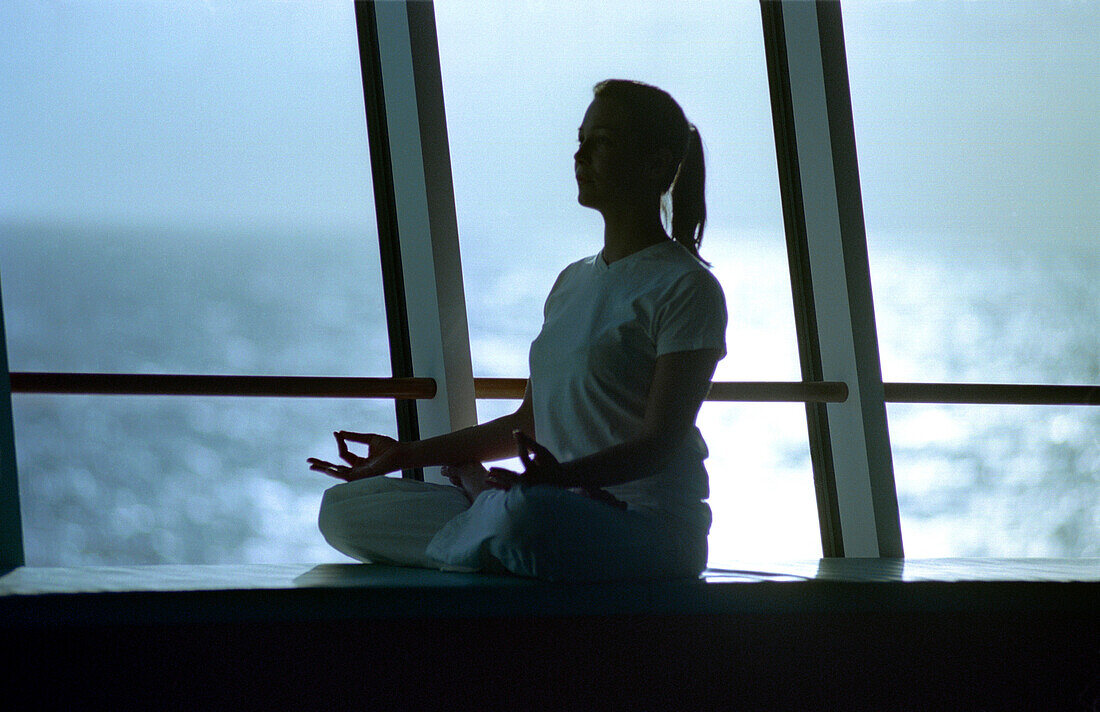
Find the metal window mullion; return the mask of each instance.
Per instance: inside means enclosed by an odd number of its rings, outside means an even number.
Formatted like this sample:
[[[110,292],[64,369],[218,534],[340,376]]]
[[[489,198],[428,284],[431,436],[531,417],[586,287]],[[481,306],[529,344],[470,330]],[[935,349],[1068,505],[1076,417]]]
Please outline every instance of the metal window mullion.
[[[414,373],[399,239],[385,102],[382,89],[381,60],[379,56],[377,24],[371,7],[365,3],[356,3],[355,10],[363,87],[382,278],[392,376],[396,378],[412,377]],[[407,441],[420,439],[416,402],[411,400],[395,400],[395,410],[398,440]],[[419,480],[424,479],[421,467],[403,471],[403,477]]]
[[[806,228],[797,155],[782,9],[780,3],[762,0],[761,6],[772,109],[777,161],[786,236],[786,243],[802,381],[814,382],[822,380],[820,349],[808,253],[806,246]],[[824,403],[806,403],[806,411],[810,459],[813,472],[823,554],[828,557],[844,556],[826,409]]]
[[[392,189],[393,229],[399,248],[399,261],[403,281],[401,294],[406,308],[412,375],[436,379],[437,397],[416,404],[420,438],[438,435],[476,423],[474,389],[453,190],[433,6],[428,2],[357,2],[357,13],[370,12],[375,30],[379,102],[384,106],[384,140],[389,159],[388,174]],[[443,481],[434,467],[425,472],[426,480]]]
[[[902,547],[875,327],[839,6],[836,2],[815,3],[788,0],[762,3],[780,171],[803,374],[807,380],[845,381],[850,386],[847,402],[807,407],[824,554],[851,556],[902,556]]]
[[[0,298],[0,573],[22,565],[25,561],[16,459],[10,382],[2,302]]]

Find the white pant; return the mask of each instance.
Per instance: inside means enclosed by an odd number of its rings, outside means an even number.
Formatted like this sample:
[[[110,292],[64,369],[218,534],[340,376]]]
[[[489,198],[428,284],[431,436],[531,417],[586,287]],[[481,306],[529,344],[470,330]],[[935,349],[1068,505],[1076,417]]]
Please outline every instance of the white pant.
[[[387,477],[377,477],[334,486],[325,492],[318,521],[325,539],[336,549],[360,561],[457,570],[500,570],[550,580],[593,581],[697,576],[707,564],[706,532],[694,532],[666,517],[639,510],[625,510],[561,488],[548,486],[517,486],[507,491],[487,490],[470,505],[462,492],[454,487]]]

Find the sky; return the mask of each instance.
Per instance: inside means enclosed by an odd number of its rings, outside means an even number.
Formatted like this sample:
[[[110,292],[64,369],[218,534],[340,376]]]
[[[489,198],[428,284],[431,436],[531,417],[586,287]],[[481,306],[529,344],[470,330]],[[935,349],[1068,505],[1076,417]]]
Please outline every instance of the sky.
[[[8,1],[0,4],[0,87],[0,220],[180,222],[308,226],[371,223],[370,183],[352,4],[344,1]],[[1100,222],[1100,72],[1100,4],[1089,2],[844,2],[845,29],[862,184],[869,229],[906,232],[947,231],[1021,241],[1094,239]],[[771,230],[781,224],[759,13],[757,2],[543,2],[444,0],[436,6],[460,224],[476,232],[497,229],[502,222],[583,224],[584,217],[561,217],[562,205],[571,205],[572,143],[593,83],[608,76],[639,78],[668,88],[699,126],[707,146],[712,223]]]

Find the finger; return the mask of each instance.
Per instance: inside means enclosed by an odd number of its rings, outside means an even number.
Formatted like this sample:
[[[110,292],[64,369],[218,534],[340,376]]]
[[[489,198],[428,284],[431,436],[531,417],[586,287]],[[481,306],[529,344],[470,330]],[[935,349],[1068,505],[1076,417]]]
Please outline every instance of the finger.
[[[516,441],[523,450],[533,459],[537,452],[536,447],[538,447],[537,443],[520,430],[515,430],[513,434]]]
[[[492,479],[486,479],[486,486],[490,489],[494,489],[506,491],[510,490],[514,484],[510,482]]]
[[[352,466],[357,466],[365,462],[365,459],[353,453],[349,450],[345,441],[342,437],[340,433],[334,433],[338,444],[338,453],[343,460]]]
[[[519,474],[503,468],[497,468],[495,467],[488,470],[486,474],[486,481],[490,486],[494,488],[507,490],[519,482],[521,478]]]
[[[557,461],[548,449],[521,431],[517,430],[515,435],[517,440],[531,455],[531,460],[539,464],[546,464]]]
[[[526,469],[534,464],[532,454],[528,446],[529,438],[521,431],[517,429],[513,431],[513,437],[516,443],[518,457]]]
[[[344,458],[350,453],[343,432],[338,431],[333,433],[333,434],[338,446],[338,452],[341,457]]]
[[[360,433],[348,431],[338,431],[336,434],[339,439],[344,439],[353,442],[371,445],[379,436],[373,433]]]
[[[333,432],[338,446],[338,453],[341,458],[350,464],[355,464],[351,458],[353,457],[348,448],[345,440],[341,432]]]
[[[347,473],[352,469],[345,466],[334,465],[323,461],[318,461],[311,464],[309,469],[327,475],[347,481]]]

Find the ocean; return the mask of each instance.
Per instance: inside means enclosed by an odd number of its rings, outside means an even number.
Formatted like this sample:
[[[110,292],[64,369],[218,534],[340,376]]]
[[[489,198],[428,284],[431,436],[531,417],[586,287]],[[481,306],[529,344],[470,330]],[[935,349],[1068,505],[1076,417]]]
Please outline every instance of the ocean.
[[[11,370],[42,371],[386,376],[389,370],[377,251],[371,229],[285,230],[8,225],[0,226],[0,277]],[[316,509],[330,480],[305,468],[306,456],[335,457],[334,429],[395,433],[393,402],[375,400],[41,395],[12,396],[27,562],[39,566],[91,564],[319,562],[347,560],[327,547],[316,528]],[[1100,407],[903,405],[893,404],[887,409],[907,556],[1100,556]],[[972,248],[905,236],[869,238],[884,380],[1100,384],[1100,256],[1089,250],[1050,246],[1024,254]],[[757,558],[817,558],[821,552],[802,405],[707,403],[698,421],[711,450],[711,565]],[[729,353],[715,377],[720,380],[799,380],[783,238],[747,231],[713,235],[704,250],[723,284],[730,312]],[[542,302],[560,265],[530,265],[489,246],[471,245],[462,252],[475,376],[525,376],[527,344],[538,331]],[[516,405],[505,401],[480,401],[479,418],[492,418]]]

